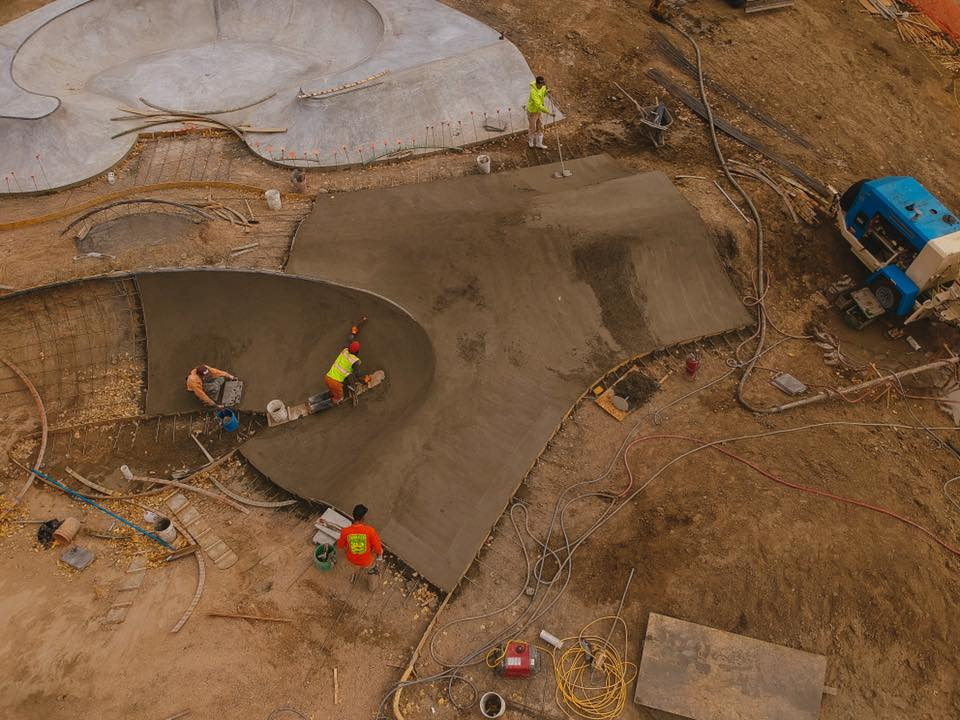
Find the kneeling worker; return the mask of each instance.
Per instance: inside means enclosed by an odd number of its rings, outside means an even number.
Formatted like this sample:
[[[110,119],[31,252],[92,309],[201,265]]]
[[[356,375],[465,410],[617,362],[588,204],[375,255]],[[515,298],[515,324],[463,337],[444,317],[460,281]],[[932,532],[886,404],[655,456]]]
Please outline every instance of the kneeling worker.
[[[376,586],[376,577],[379,573],[376,566],[377,558],[382,556],[383,552],[380,538],[374,528],[362,522],[366,515],[368,510],[364,505],[359,504],[353,508],[353,524],[343,529],[337,542],[337,547],[346,550],[347,560],[357,567],[368,571],[368,585],[371,590]]]
[[[356,373],[361,362],[358,356],[361,344],[357,341],[352,341],[349,346],[341,351],[332,365],[325,378],[325,383],[330,393],[331,399],[334,405],[340,404],[344,398],[344,384],[350,375]]]
[[[204,388],[204,383],[207,383],[216,378],[224,378],[227,380],[237,380],[237,377],[229,373],[210,366],[201,364],[191,370],[186,379],[186,387],[187,391],[192,392],[200,401],[209,406],[220,407],[217,403],[208,396]]]

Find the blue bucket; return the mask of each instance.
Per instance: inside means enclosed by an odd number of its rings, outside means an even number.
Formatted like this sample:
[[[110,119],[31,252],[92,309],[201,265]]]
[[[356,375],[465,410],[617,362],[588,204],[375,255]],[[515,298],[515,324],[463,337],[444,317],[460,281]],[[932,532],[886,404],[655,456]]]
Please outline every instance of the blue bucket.
[[[217,416],[220,419],[223,429],[229,432],[235,432],[239,427],[239,420],[237,414],[232,410],[228,408],[223,409],[218,411]]]

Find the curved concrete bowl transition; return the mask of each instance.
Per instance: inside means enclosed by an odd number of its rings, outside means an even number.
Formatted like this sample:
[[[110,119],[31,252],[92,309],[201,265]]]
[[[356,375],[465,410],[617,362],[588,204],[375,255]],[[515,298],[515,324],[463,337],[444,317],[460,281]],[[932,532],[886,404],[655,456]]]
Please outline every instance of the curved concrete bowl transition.
[[[250,149],[265,158],[288,165],[315,166],[354,164],[407,147],[421,153],[432,146],[465,145],[523,129],[526,120],[522,108],[531,72],[517,49],[494,30],[433,0],[59,0],[0,28],[0,135],[6,155],[0,192],[27,192],[71,185],[103,172],[126,155],[137,136],[110,137],[134,124],[112,121],[121,106],[144,109],[140,97],[163,107],[192,111],[215,111],[241,107],[270,96],[268,101],[217,117],[236,124],[288,129],[283,133],[246,135]],[[300,91],[323,94],[312,99],[297,99]]]

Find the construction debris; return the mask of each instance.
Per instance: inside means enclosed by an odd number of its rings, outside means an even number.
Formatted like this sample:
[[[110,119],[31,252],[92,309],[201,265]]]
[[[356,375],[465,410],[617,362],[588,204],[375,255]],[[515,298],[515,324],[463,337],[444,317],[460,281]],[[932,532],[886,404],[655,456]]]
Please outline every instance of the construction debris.
[[[807,386],[792,375],[788,373],[780,373],[773,378],[771,383],[786,394],[794,396],[802,394],[808,390]]]
[[[167,499],[166,504],[182,523],[188,534],[196,543],[200,545],[216,566],[223,570],[233,566],[238,561],[238,556],[220,537],[213,533],[208,523],[195,508],[191,506],[189,501],[182,493],[177,493]],[[244,507],[244,512],[248,512]]]
[[[211,116],[237,112],[265,102],[276,95],[274,93],[266,97],[243,106],[223,110],[195,112],[167,108],[148,101],[141,97],[137,99],[151,110],[146,111],[134,108],[120,107],[127,115],[110,118],[111,121],[139,121],[143,123],[114,134],[110,139],[115,139],[125,135],[169,124],[190,124],[217,127],[227,130],[243,141],[245,133],[261,133],[270,134],[287,132],[287,128],[275,127],[257,127],[245,125],[235,125]]]
[[[389,73],[389,70],[384,70],[360,80],[342,84],[335,87],[313,92],[306,92],[301,88],[297,95],[297,99],[301,101],[306,100],[313,100],[325,98],[359,88],[376,79],[383,77]]]
[[[118,588],[113,602],[103,622],[107,624],[118,624],[123,622],[129,609],[132,605],[135,597],[144,580],[148,564],[146,557],[138,556],[132,559],[126,571],[126,576]]]
[[[921,13],[903,13],[894,19],[898,33],[903,40],[908,41],[920,46],[927,46],[945,55],[956,55],[958,48],[957,44],[928,17]]]
[[[880,15],[886,19],[891,20],[895,20],[904,13],[896,0],[859,0],[860,4],[869,12]]]
[[[60,560],[77,571],[82,571],[92,563],[95,559],[95,554],[79,545],[73,545],[61,555]]]

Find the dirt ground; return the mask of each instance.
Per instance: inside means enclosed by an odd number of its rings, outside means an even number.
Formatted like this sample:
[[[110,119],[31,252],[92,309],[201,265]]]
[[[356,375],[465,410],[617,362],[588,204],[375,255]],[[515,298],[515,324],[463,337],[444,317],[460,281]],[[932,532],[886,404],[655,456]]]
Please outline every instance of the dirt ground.
[[[235,511],[203,500],[202,511],[242,559],[228,572],[208,567],[207,588],[193,619],[175,636],[168,632],[191,598],[197,575],[192,557],[150,570],[125,623],[110,630],[100,625],[127,567],[130,541],[82,540],[101,557],[83,573],[69,574],[57,562],[57,552],[36,549],[31,526],[0,525],[0,613],[12,620],[0,643],[0,714],[14,718],[91,716],[162,719],[188,707],[195,717],[263,717],[285,704],[312,718],[372,717],[384,692],[398,679],[436,606],[416,580],[389,573],[381,590],[360,600],[344,567],[323,575],[311,565],[308,542],[316,509]],[[656,612],[828,656],[827,682],[838,694],[824,698],[821,718],[944,718],[960,716],[955,620],[960,603],[959,559],[916,529],[875,512],[785,487],[709,449],[679,462],[641,492],[577,551],[571,581],[555,606],[522,635],[530,640],[542,626],[559,636],[574,636],[588,621],[615,612],[630,567],[638,571],[624,604],[629,661],[638,662],[647,615]],[[708,73],[812,142],[815,150],[801,150],[720,99],[714,110],[826,183],[841,190],[857,179],[885,174],[915,175],[950,207],[960,207],[959,113],[948,73],[921,49],[901,41],[893,25],[865,12],[855,0],[809,0],[784,11],[747,16],[716,0],[687,3],[681,23],[697,31]],[[668,97],[675,119],[665,147],[655,151],[637,131],[632,104],[610,82],[616,80],[643,103],[666,94],[643,73],[654,66],[694,90],[651,44],[647,2],[459,0],[448,3],[506,33],[548,83],[568,118],[547,141],[562,140],[566,157],[607,151],[629,167],[708,178],[676,182],[714,232],[719,252],[744,296],[756,262],[752,231],[710,181],[719,176],[704,124]],[[655,433],[715,439],[833,421],[947,425],[947,417],[928,401],[887,398],[828,403],[782,415],[754,415],[736,404],[734,374],[653,418],[648,413],[725,373],[734,348],[721,341],[701,348],[704,366],[695,384],[682,379],[682,353],[650,361],[650,377],[667,377],[661,390],[621,424],[587,400],[576,407],[527,478],[517,500],[527,505],[530,531],[541,537],[563,488],[598,475],[638,420],[637,437]],[[872,503],[903,515],[955,546],[960,532],[960,512],[944,495],[943,484],[959,473],[956,455],[924,431],[834,426],[733,443],[728,448],[785,480]],[[117,269],[212,265],[281,268],[295,227],[313,205],[310,198],[291,198],[276,216],[255,195],[223,190],[167,190],[149,195],[186,200],[216,199],[241,209],[245,198],[261,223],[245,230],[225,222],[103,259],[80,259],[74,239],[59,233],[73,216],[0,234],[0,283],[20,288]],[[766,255],[772,286],[765,300],[773,323],[794,334],[817,320],[838,336],[853,365],[898,369],[944,356],[943,343],[960,347],[955,331],[929,325],[910,331],[923,348],[916,353],[875,326],[860,333],[849,332],[816,293],[843,274],[861,274],[831,225],[792,224],[773,192],[753,184],[767,232]],[[447,627],[446,623],[497,609],[522,589],[525,571],[510,516],[503,516],[484,551],[438,618],[435,659],[428,644],[418,657],[419,678],[494,636],[510,613]],[[144,141],[121,168],[119,188],[179,179],[223,179],[265,187],[285,187],[287,172],[255,162],[229,139],[209,135]],[[834,371],[810,341],[790,341],[764,357],[746,389],[752,402],[770,405],[788,400],[768,383],[775,371],[787,371],[812,386],[835,386],[875,376],[873,369]],[[473,173],[473,152],[415,159],[386,166],[310,174],[310,188],[334,193]],[[49,468],[78,467],[105,481],[129,455],[123,438],[134,431],[131,422],[61,430],[47,455]],[[495,688],[544,717],[557,718],[549,663],[533,682],[497,680],[482,664],[464,671],[481,691]],[[116,189],[101,179],[63,193],[0,201],[0,223],[59,211]],[[158,473],[203,459],[170,418],[158,424],[142,468]],[[629,456],[634,489],[690,445],[679,439],[644,440]],[[406,689],[399,704],[406,718],[454,717],[444,683]],[[511,138],[485,147],[496,170],[556,160],[556,151],[538,154]],[[81,512],[77,504],[36,487],[15,515],[28,520]],[[226,479],[246,495],[278,499],[248,468],[239,466]],[[609,501],[583,499],[568,511],[571,533],[585,528]],[[20,406],[0,416],[4,434],[20,437],[37,430]],[[779,175],[780,169],[729,139],[720,139],[725,152]],[[292,624],[208,618],[216,609],[286,617]],[[8,499],[21,487],[25,474],[7,465],[0,492]],[[934,396],[944,376],[920,376],[907,391]],[[0,7],[3,22],[42,2],[11,2]],[[601,486],[621,490],[629,482],[621,465]],[[632,703],[633,685],[622,717],[648,717]],[[332,668],[339,668],[341,706],[333,698]],[[107,528],[100,515],[85,514],[92,527]],[[254,242],[256,250],[236,257],[231,250]]]

